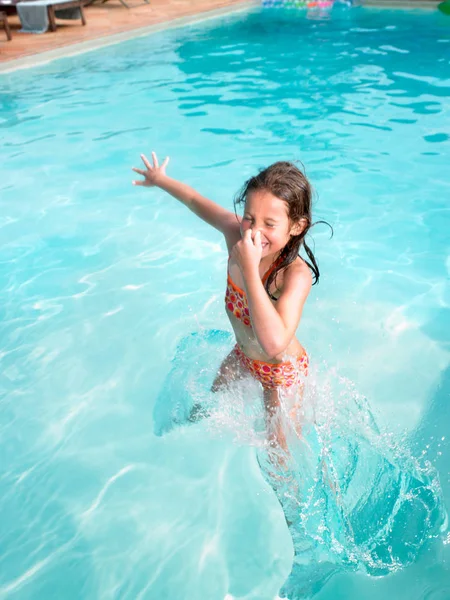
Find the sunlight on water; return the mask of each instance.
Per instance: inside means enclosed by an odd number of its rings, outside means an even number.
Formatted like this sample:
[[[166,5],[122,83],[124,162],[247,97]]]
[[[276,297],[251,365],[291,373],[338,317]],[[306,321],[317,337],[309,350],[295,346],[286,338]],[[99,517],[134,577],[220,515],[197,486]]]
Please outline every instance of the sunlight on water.
[[[137,600],[224,600],[271,600],[281,595],[314,595],[314,600],[446,600],[450,595],[450,546],[445,528],[445,505],[449,500],[450,347],[448,282],[450,79],[448,18],[437,11],[336,10],[325,20],[305,19],[304,11],[255,10],[157,34],[0,77],[0,597],[16,600]],[[281,412],[277,417],[288,432],[289,452],[277,453],[268,442],[258,386],[249,380],[213,398],[208,390],[216,369],[233,344],[223,306],[227,253],[221,236],[158,190],[138,190],[130,185],[140,151],[171,155],[169,174],[186,182],[229,209],[243,179],[277,159],[301,159],[316,190],[315,217],[333,224],[334,238],[318,225],[312,235],[322,276],[306,304],[298,334],[316,368],[307,385],[295,435]]]

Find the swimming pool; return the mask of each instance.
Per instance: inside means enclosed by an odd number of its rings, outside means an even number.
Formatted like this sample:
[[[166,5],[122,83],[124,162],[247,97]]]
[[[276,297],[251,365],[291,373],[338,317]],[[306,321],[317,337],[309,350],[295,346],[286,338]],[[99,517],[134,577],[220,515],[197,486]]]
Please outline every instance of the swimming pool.
[[[398,436],[405,428],[418,456],[424,451],[436,462],[445,498],[449,501],[447,432],[449,416],[448,158],[449,154],[450,34],[448,18],[436,12],[356,9],[336,13],[330,21],[308,21],[303,14],[257,10],[165,32],[1,77],[0,247],[2,398],[0,405],[1,475],[0,598],[128,598],[184,600],[238,598],[264,600],[274,598],[292,566],[292,545],[280,507],[259,473],[252,447],[234,442],[229,432],[212,436],[206,424],[177,428],[164,437],[154,435],[154,403],[180,339],[194,331],[228,327],[222,305],[226,256],[222,239],[162,193],[131,188],[131,166],[137,166],[139,152],[155,150],[172,158],[169,172],[227,206],[244,179],[260,167],[280,158],[301,159],[318,192],[316,216],[332,222],[336,234],[331,241],[325,228],[314,234],[323,279],[308,301],[299,334],[317,364],[326,361],[351,381]],[[381,579],[342,570],[317,593],[316,598],[442,600],[450,595],[448,544],[437,543],[423,551],[413,565]]]

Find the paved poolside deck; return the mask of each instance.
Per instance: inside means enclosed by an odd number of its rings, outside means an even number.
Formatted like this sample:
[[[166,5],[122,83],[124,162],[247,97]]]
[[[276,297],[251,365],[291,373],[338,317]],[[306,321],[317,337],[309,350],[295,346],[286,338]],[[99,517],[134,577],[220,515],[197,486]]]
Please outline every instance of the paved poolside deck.
[[[19,33],[20,23],[18,15],[10,15],[8,19],[12,32],[12,41],[8,42],[4,31],[0,28],[0,63],[38,54],[84,42],[143,28],[199,14],[207,15],[221,9],[249,5],[248,0],[150,0],[150,4],[143,4],[130,9],[125,8],[118,0],[108,0],[105,4],[97,3],[84,8],[87,24],[84,28],[79,21],[57,21],[58,25],[56,32],[48,32],[44,34],[35,34]]]
[[[195,16],[204,17],[211,16],[222,10],[239,9],[256,3],[256,0],[150,0],[150,4],[142,4],[130,9],[125,8],[118,0],[108,0],[105,4],[97,3],[84,8],[87,24],[84,28],[79,21],[58,21],[57,31],[43,34],[31,34],[19,33],[20,23],[17,15],[10,15],[9,20],[13,37],[12,41],[8,42],[4,31],[0,29],[0,72],[32,63],[35,55],[42,54],[36,61],[40,63],[40,59],[50,60],[65,48],[68,52],[81,50],[92,44],[111,41],[122,36],[130,38],[135,30],[136,36],[143,33],[148,28]],[[435,7],[439,0],[360,0],[363,4],[380,7]]]

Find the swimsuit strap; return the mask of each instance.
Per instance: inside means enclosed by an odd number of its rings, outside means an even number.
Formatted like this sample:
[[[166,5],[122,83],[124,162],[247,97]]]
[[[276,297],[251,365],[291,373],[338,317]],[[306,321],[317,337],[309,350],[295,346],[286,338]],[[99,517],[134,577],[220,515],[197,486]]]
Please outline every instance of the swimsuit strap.
[[[265,273],[262,279],[262,283],[264,284],[271,274],[279,264],[281,261],[281,257],[278,257],[278,258]]]
[[[269,268],[264,275],[262,279],[262,283],[264,284],[270,275],[273,271],[278,265],[281,261],[279,257]],[[230,283],[236,288],[243,293],[245,293],[233,282],[229,273],[229,268],[230,256],[228,259],[228,276],[227,278]]]

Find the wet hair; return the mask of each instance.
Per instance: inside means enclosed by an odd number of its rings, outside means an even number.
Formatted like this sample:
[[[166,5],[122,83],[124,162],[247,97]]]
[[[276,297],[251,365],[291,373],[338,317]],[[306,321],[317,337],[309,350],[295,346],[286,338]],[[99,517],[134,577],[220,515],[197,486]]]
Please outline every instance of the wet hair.
[[[303,172],[293,163],[286,161],[279,161],[262,170],[256,175],[247,180],[234,199],[235,211],[237,206],[244,205],[249,194],[256,191],[266,190],[281,200],[285,201],[288,206],[288,217],[293,223],[297,223],[301,220],[306,220],[306,226],[300,234],[291,236],[289,241],[281,251],[275,267],[269,276],[265,284],[265,288],[271,299],[277,299],[269,292],[272,282],[276,281],[277,274],[288,267],[299,255],[303,247],[309,260],[304,259],[313,274],[313,285],[319,281],[320,272],[313,252],[304,239],[311,228],[318,223],[324,223],[332,227],[324,221],[312,222],[312,187]]]

